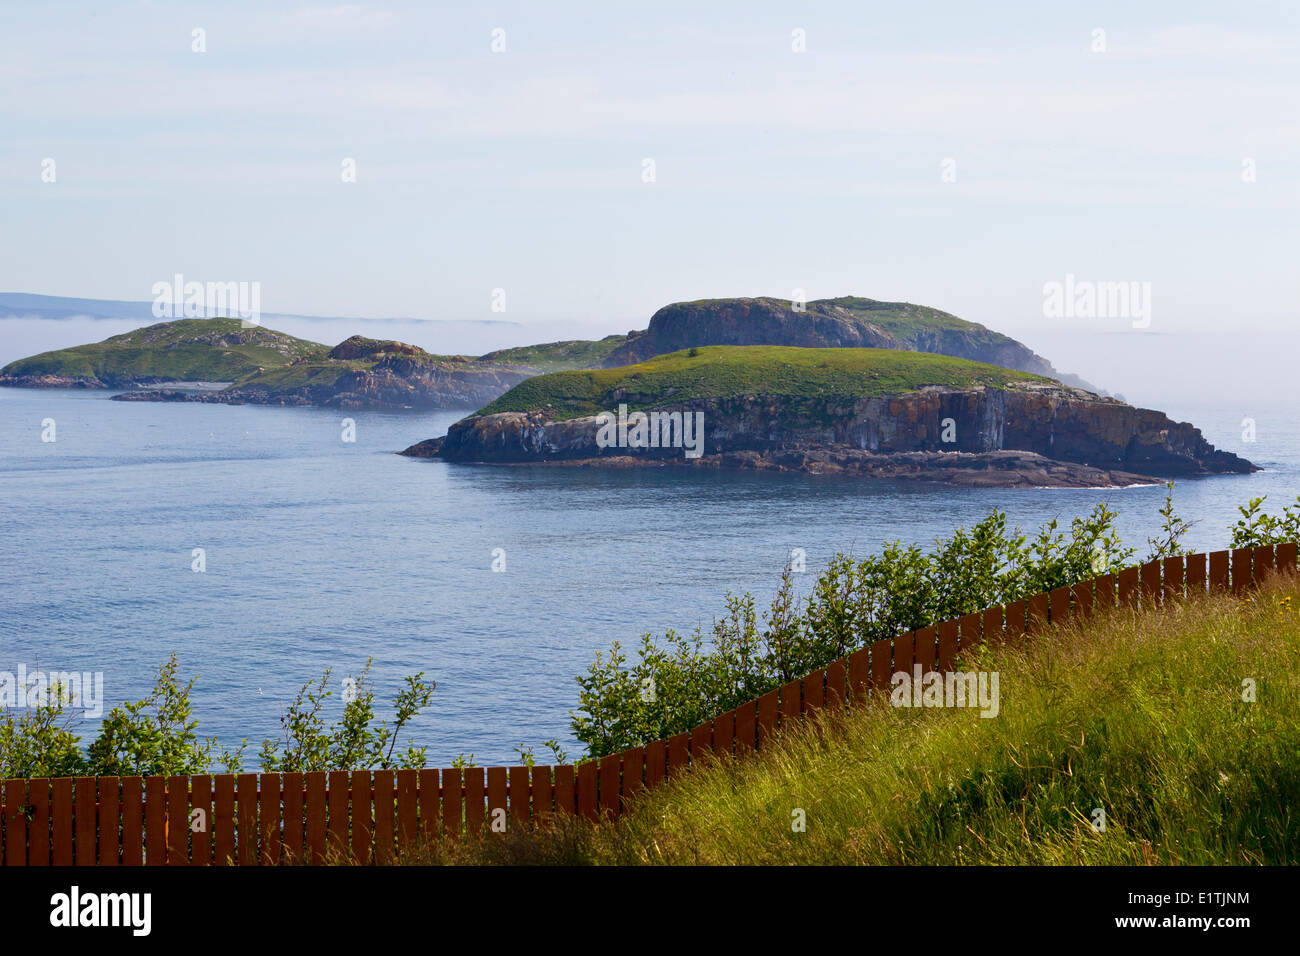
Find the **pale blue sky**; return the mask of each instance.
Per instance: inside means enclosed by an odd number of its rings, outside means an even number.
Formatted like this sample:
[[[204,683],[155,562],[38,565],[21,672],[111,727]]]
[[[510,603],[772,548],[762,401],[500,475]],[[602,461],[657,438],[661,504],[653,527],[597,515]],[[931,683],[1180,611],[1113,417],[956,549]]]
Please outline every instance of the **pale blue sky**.
[[[195,280],[260,281],[265,312],[462,319],[502,318],[577,335],[642,328],[656,307],[675,300],[728,295],[854,294],[932,304],[1038,344],[1062,333],[1122,333],[1125,321],[1044,319],[1042,283],[1065,277],[1152,282],[1152,334],[1292,327],[1300,243],[1300,46],[1295,3],[656,3],[296,4],[75,3],[7,5],[0,42],[0,290],[135,300],[178,271]],[[489,311],[495,287],[506,288],[507,315]],[[343,158],[356,158],[358,182],[340,182]],[[193,28],[205,29],[207,53],[191,53]],[[41,182],[41,161],[56,160],[57,182]],[[491,52],[492,29],[505,29],[506,53]],[[1106,30],[1106,53],[1090,52],[1095,27]],[[794,29],[806,30],[807,53],[791,51]],[[1243,159],[1254,159],[1258,181],[1242,183]],[[941,181],[941,163],[955,159],[957,182]],[[655,160],[657,182],[641,182],[645,157]]]

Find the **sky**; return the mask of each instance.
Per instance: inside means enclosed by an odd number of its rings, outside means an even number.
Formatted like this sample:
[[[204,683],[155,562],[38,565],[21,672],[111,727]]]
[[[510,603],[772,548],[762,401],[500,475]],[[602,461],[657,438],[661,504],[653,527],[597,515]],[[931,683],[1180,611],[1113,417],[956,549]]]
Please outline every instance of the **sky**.
[[[1162,353],[1161,339],[1250,342],[1257,356],[1294,330],[1300,287],[1300,5],[1284,3],[749,3],[74,3],[6,5],[0,35],[0,291],[146,301],[159,280],[258,282],[265,312],[518,322],[518,343],[643,329],[656,308],[676,300],[748,295],[816,298],[850,294],[933,305],[1022,339],[1062,368],[1099,380],[1119,347],[1139,388],[1145,355]],[[1044,285],[1070,276],[1085,282],[1138,282],[1150,291],[1146,325],[1130,316],[1047,316]],[[404,338],[439,350],[437,325]]]

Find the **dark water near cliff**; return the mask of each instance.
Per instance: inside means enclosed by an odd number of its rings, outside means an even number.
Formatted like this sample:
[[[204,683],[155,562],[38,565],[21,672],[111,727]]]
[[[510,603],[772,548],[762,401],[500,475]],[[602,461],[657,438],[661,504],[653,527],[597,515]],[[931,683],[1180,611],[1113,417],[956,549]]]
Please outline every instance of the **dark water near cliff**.
[[[256,742],[277,733],[281,706],[304,681],[331,667],[336,675],[355,672],[372,655],[381,699],[391,697],[403,674],[423,670],[439,682],[433,704],[413,730],[438,766],[465,751],[482,763],[510,761],[514,744],[569,739],[568,712],[576,703],[574,676],[615,639],[631,645],[643,633],[707,625],[729,588],[768,597],[790,548],[807,549],[810,576],[838,549],[866,552],[893,538],[923,542],[1002,507],[1022,527],[1083,512],[1105,498],[1118,510],[1125,541],[1141,546],[1154,528],[1163,490],[973,490],[824,478],[655,470],[642,472],[460,466],[401,458],[392,452],[444,431],[461,413],[394,413],[108,402],[104,394],[0,389],[0,672],[33,665],[104,672],[106,705],[141,696],[167,655],[178,654],[185,675],[200,675],[193,694],[202,733]],[[1168,407],[1170,415],[1195,422],[1217,446],[1242,454],[1269,469],[1259,475],[1180,481],[1175,500],[1184,517],[1198,519],[1190,543],[1199,548],[1224,546],[1238,503],[1265,493],[1276,506],[1300,493],[1300,427],[1285,402],[1274,408]],[[1241,441],[1242,415],[1256,417],[1258,442]],[[341,418],[356,419],[356,443],[341,442]],[[206,573],[191,571],[193,548],[206,549]],[[45,418],[56,420],[57,442],[40,441]],[[505,549],[506,572],[491,571],[494,548]]]

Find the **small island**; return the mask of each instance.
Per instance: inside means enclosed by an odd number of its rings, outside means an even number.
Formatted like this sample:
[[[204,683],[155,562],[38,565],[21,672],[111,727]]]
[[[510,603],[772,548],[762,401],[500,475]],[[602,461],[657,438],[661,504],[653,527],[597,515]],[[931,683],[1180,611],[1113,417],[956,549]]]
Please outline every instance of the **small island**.
[[[539,464],[589,467],[716,467],[923,480],[991,487],[1114,487],[1156,482],[1166,477],[1252,472],[1257,467],[1238,456],[1214,449],[1194,426],[1035,374],[952,357],[893,349],[754,346],[706,346],[687,349],[620,368],[553,373],[529,379],[449,429],[447,436],[419,442],[400,453],[411,457],[500,464]],[[702,446],[695,455],[691,422],[702,423]]]

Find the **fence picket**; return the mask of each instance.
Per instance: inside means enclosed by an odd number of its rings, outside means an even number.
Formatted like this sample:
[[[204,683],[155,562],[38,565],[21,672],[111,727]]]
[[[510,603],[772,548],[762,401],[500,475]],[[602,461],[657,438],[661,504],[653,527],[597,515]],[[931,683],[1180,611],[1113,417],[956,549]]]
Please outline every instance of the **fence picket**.
[[[258,777],[253,772],[236,775],[237,848],[239,866],[254,866],[259,862],[258,849],[257,800],[258,796]]]
[[[1046,593],[1040,593],[1027,600],[1027,621],[1026,628],[1028,634],[1035,634],[1044,630],[1048,623],[1050,612],[1050,595]]]
[[[781,686],[779,695],[780,701],[779,705],[780,721],[782,725],[799,719],[802,708],[802,680],[796,679]]]
[[[230,774],[219,774],[215,779],[214,846],[214,864],[222,866],[232,865],[235,861],[235,777]]]
[[[731,710],[719,715],[714,722],[714,739],[713,744],[715,754],[725,754],[730,755],[733,751],[735,740],[735,711]]]
[[[678,772],[686,769],[689,764],[689,733],[683,732],[668,738],[668,773],[670,777]]]
[[[389,769],[374,771],[373,780],[374,822],[373,839],[375,862],[379,865],[391,864],[394,854],[395,806],[395,787],[394,772]],[[322,820],[318,838],[323,846],[324,840],[324,828]],[[315,854],[317,843],[312,842],[313,854]],[[309,814],[311,802],[311,792],[309,788]]]
[[[368,865],[372,860],[373,834],[373,795],[371,773],[368,769],[352,773],[350,782],[352,826],[351,841],[351,849],[353,862],[360,865]],[[436,828],[437,824],[436,814],[438,798],[437,787],[435,782],[433,799],[435,819],[431,822]],[[436,775],[438,771],[427,771]]]
[[[327,774],[323,771],[313,771],[305,774],[306,792],[305,803],[307,858],[314,865],[319,865],[323,862],[326,849],[327,796],[326,792]],[[240,840],[242,844],[243,836],[242,812],[241,808]],[[241,850],[241,863],[243,855]]]
[[[711,720],[694,727],[691,733],[690,744],[690,755],[692,764],[703,762],[712,756],[713,742],[713,729]]]
[[[75,783],[75,807],[76,817],[75,854],[77,866],[94,866],[97,861],[97,822],[96,780],[92,777],[78,777]],[[182,786],[187,781],[182,776]]]
[[[1027,602],[1022,599],[1007,604],[1005,608],[1005,618],[1004,639],[1010,646],[1017,646],[1022,642],[1026,632],[1027,624]]]
[[[510,809],[507,804],[510,799],[510,778],[505,767],[487,767],[487,832],[503,832]]]
[[[555,805],[557,813],[576,814],[576,778],[574,765],[568,764],[555,767]],[[655,743],[659,744],[659,776],[657,782],[663,780],[664,756],[661,740],[647,746],[647,777],[649,781],[649,773],[654,767],[654,762],[649,759],[650,751],[655,747]]]
[[[1176,600],[1182,600],[1184,596],[1184,578],[1185,566],[1182,556],[1164,558],[1162,572],[1163,580],[1162,601],[1167,604]]]
[[[1093,580],[1089,580],[1078,582],[1071,587],[1071,593],[1074,616],[1085,622],[1093,616]]]
[[[440,816],[439,798],[440,794],[439,773],[436,768],[421,768],[418,773],[418,810],[420,839],[427,845],[436,840],[438,835]],[[358,822],[356,818],[357,798],[354,793],[354,814],[353,829],[355,834],[358,828]],[[358,860],[364,861],[360,855],[355,853],[354,848],[354,854]]]
[[[511,766],[509,773],[509,792],[508,796],[511,825],[519,829],[530,828],[532,821],[531,792],[530,772],[528,766]]]
[[[1250,585],[1251,581],[1252,552],[1250,548],[1239,548],[1231,551],[1231,590],[1234,595],[1240,596],[1244,594]]]
[[[889,640],[875,641],[871,646],[871,687],[878,692],[888,693],[890,677],[893,669],[892,658],[893,642]]]
[[[172,866],[188,865],[190,861],[188,840],[189,832],[189,778],[182,775],[172,775],[167,778],[166,828],[167,836],[166,863]]]
[[[985,643],[995,646],[1003,642],[1004,638],[1004,616],[1005,608],[999,605],[988,608],[983,612],[982,627],[982,639]]]
[[[350,842],[349,813],[351,800],[350,785],[350,774],[345,771],[330,771],[327,778],[327,810],[328,814],[326,848],[327,859],[333,859],[341,862],[348,859],[350,850]]]
[[[599,805],[600,813],[612,817],[618,817],[621,786],[620,774],[621,766],[621,755],[616,753],[606,755],[600,759],[598,773]]]
[[[145,778],[145,804],[144,808],[145,826],[145,865],[154,866],[164,865],[166,858],[166,824],[165,820],[166,802],[165,777],[150,776]]]
[[[27,825],[26,810],[27,804],[26,781],[22,779],[10,779],[5,782],[4,792],[5,862],[6,866],[27,866]]]
[[[1295,573],[1297,566],[1297,542],[1289,542],[1277,545],[1275,553],[1276,567],[1279,573]]]
[[[288,772],[283,775],[283,820],[281,842],[281,851],[286,863],[295,864],[302,862],[304,858],[306,814],[306,782],[303,772]]]
[[[32,808],[32,816],[28,826],[28,865],[44,867],[51,865],[51,826],[51,783],[48,777],[32,778],[28,785],[28,801]],[[142,850],[142,840],[138,840],[137,847]],[[133,778],[138,782],[141,778]]]
[[[958,621],[958,653],[964,656],[966,651],[973,648],[982,641],[981,624],[982,613],[977,612],[962,616]]]
[[[1096,613],[1105,613],[1116,609],[1117,591],[1117,578],[1115,574],[1109,573],[1096,579],[1096,583],[1093,592],[1094,609]]]
[[[1209,553],[1209,574],[1210,590],[1227,591],[1229,578],[1229,551],[1221,550]]]
[[[821,668],[817,668],[802,680],[802,712],[805,714],[816,713],[824,707],[824,687],[825,671]],[[715,719],[715,739],[714,744],[715,752],[720,752],[718,727]]]
[[[1254,547],[1252,554],[1252,582],[1257,585],[1262,583],[1274,572],[1275,548],[1271,545]]]
[[[1143,607],[1153,607],[1159,603],[1162,588],[1161,573],[1161,561],[1153,560],[1140,566],[1139,570],[1141,595],[1140,600]]]
[[[870,688],[870,659],[871,653],[869,645],[854,652],[848,656],[848,699],[851,705],[865,696]]]
[[[828,665],[826,672],[826,705],[830,708],[837,710],[842,709],[847,699],[847,681],[848,665],[847,658],[841,658]]]
[[[200,813],[191,828],[191,862],[196,865],[206,866],[211,864],[212,856],[211,844],[212,828],[212,778],[208,775],[201,775],[192,779],[190,801],[192,815],[196,809]]]
[[[646,784],[648,788],[654,788],[663,782],[666,777],[666,742],[662,740],[656,740],[646,746]],[[751,725],[750,745],[752,749],[752,723]]]
[[[259,782],[259,806],[258,811],[260,844],[261,852],[259,859],[262,866],[280,865],[282,852],[281,829],[282,787],[281,775],[277,773],[262,773]]]
[[[593,821],[598,819],[599,813],[597,787],[598,789],[598,769],[596,761],[587,761],[577,767],[578,813],[582,816]]]
[[[1198,553],[1187,556],[1185,568],[1186,591],[1189,598],[1204,595],[1208,581],[1207,564],[1207,555],[1203,553]]]
[[[898,672],[911,673],[915,655],[915,643],[916,631],[910,631],[899,635],[894,639],[893,660],[891,673]]]
[[[1049,621],[1054,624],[1062,624],[1068,622],[1071,616],[1071,587],[1064,586],[1049,591]]]
[[[1120,607],[1136,607],[1140,580],[1140,571],[1138,567],[1123,568],[1118,575],[1118,598]]]
[[[624,751],[622,756],[623,766],[622,788],[623,808],[626,809],[627,801],[643,790],[645,786],[643,778],[645,755],[643,747],[634,747]]]
[[[476,838],[482,836],[484,827],[486,792],[484,767],[468,767],[464,773],[465,827],[467,835]]]
[[[419,810],[418,805],[418,773],[416,769],[405,768],[397,771],[397,842],[399,848],[408,849],[417,843]]]
[[[553,798],[552,767],[539,765],[532,768],[532,797],[535,821],[538,826],[544,826],[554,817]],[[635,748],[639,754],[643,756],[642,748]],[[639,785],[640,779],[638,774],[637,782]],[[625,787],[627,782],[625,778]]]
[[[53,801],[53,866],[70,866],[74,864],[73,851],[73,778],[57,778],[52,781]]]
[[[760,696],[757,701],[757,718],[758,744],[760,748],[765,745],[777,729],[779,708],[778,691],[774,689]]]
[[[914,663],[921,665],[922,673],[928,673],[934,669],[937,651],[936,644],[936,629],[932,625],[916,630],[913,643],[914,653]]]
[[[463,812],[462,791],[462,770],[458,768],[446,768],[441,771],[442,783],[442,833],[444,839],[457,840],[461,837]]]

